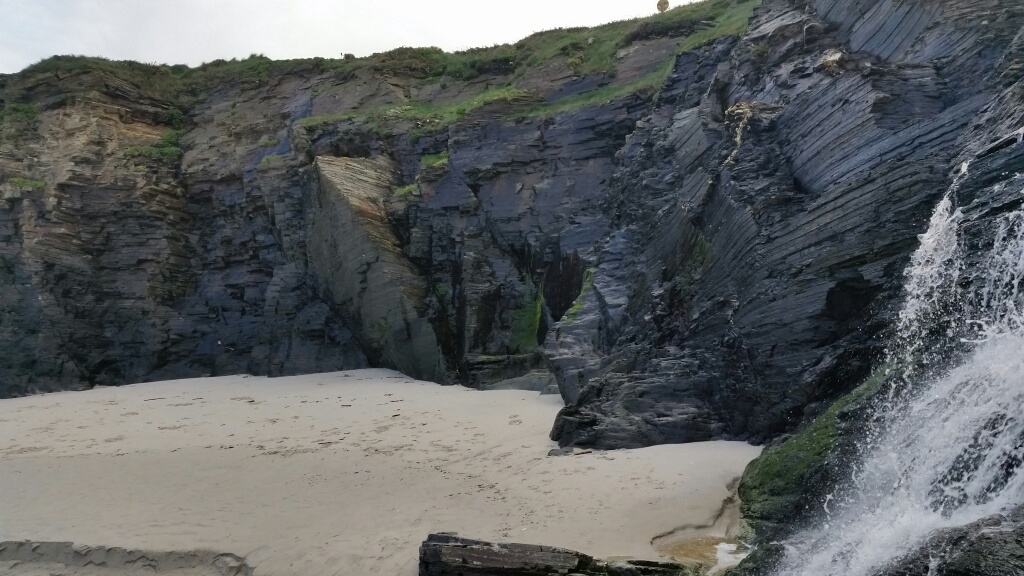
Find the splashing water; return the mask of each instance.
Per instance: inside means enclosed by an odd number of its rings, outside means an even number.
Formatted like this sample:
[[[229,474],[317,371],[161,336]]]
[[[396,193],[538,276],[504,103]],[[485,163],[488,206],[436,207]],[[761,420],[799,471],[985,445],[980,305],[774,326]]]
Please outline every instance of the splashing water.
[[[1019,407],[1024,404],[1024,211],[1010,214],[999,220],[992,249],[972,274],[966,272],[959,234],[963,219],[948,195],[938,207],[907,272],[905,304],[898,319],[897,335],[888,359],[895,384],[877,414],[879,424],[868,434],[850,480],[822,523],[787,541],[787,552],[776,573],[785,576],[870,576],[920,548],[934,530],[960,526],[1024,505],[1024,418]],[[953,368],[947,367],[952,348],[962,350]],[[965,279],[973,289],[966,294],[960,287]]]

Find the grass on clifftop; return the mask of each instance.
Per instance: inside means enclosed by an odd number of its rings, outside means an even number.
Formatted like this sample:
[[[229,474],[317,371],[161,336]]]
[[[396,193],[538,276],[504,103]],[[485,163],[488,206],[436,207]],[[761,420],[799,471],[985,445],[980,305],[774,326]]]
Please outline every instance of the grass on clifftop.
[[[422,79],[446,76],[458,80],[468,80],[484,75],[521,75],[558,57],[566,57],[578,75],[605,73],[614,76],[616,51],[638,41],[690,34],[682,48],[687,49],[711,39],[729,34],[742,34],[746,29],[747,21],[760,0],[705,0],[676,7],[664,13],[587,28],[556,29],[535,34],[515,43],[448,53],[436,47],[420,48],[404,47],[362,58],[272,60],[258,53],[244,59],[218,60],[195,67],[180,65],[159,65],[81,56],[55,56],[27,67],[22,73],[53,73],[61,76],[84,70],[101,71],[133,83],[152,95],[185,106],[204,98],[208,92],[231,82],[245,82],[260,85],[287,73],[313,74],[334,71],[343,75],[366,67],[379,74]]]
[[[445,106],[441,106],[418,102],[410,102],[405,105],[331,115],[315,116],[302,119],[297,123],[301,126],[314,126],[349,119],[362,119],[371,130],[381,133],[387,133],[389,127],[400,121],[410,121],[417,125],[417,131],[428,131],[432,128],[444,127],[489,104],[500,102],[512,103],[518,100],[532,98],[532,92],[511,87],[487,90],[467,101]]]
[[[529,69],[543,65],[558,57],[566,57],[577,75],[604,74],[614,75],[617,51],[638,41],[690,34],[685,50],[708,40],[730,34],[743,34],[753,10],[762,0],[706,0],[676,7],[661,14],[615,22],[591,28],[562,28],[536,33],[514,44],[505,44],[453,53],[447,53],[436,47],[422,48],[404,47],[371,56],[367,59],[342,62],[339,67],[369,67],[379,73],[405,77],[424,78],[447,76],[459,80],[467,80],[486,74],[498,75],[513,74],[520,75]]]
[[[585,75],[602,73],[614,75],[616,54],[619,50],[639,41],[676,36],[689,35],[684,49],[692,48],[705,41],[730,34],[740,34],[746,31],[747,21],[762,0],[706,0],[676,7],[663,13],[637,19],[620,21],[592,28],[557,29],[533,35],[514,45],[517,54],[521,54],[521,60],[526,68],[539,66],[558,56],[566,56],[577,75]],[[699,35],[700,41],[690,43],[689,39]]]

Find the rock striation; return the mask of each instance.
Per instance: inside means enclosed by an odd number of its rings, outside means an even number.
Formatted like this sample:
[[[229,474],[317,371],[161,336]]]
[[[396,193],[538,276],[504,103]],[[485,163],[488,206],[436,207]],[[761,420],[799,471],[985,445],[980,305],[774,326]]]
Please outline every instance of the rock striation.
[[[401,49],[362,61],[275,63],[261,59],[210,65],[168,92],[169,69],[72,61],[35,67],[0,80],[0,396],[95,385],[242,372],[276,375],[372,366],[393,367],[420,378],[475,387],[557,388],[567,404],[551,431],[560,444],[612,448],[724,438],[768,441],[809,421],[869,375],[894,314],[903,268],[935,203],[964,162],[987,150],[998,163],[1024,122],[1020,101],[1024,11],[1015,0],[711,1],[644,20],[605,53],[600,33],[564,31],[529,38],[490,59],[464,60],[437,73],[440,51]],[[520,55],[560,33],[565,41],[539,62]],[[724,23],[745,20],[757,4],[746,33]]]
[[[608,199],[615,229],[589,267],[595,271],[580,304],[580,314],[557,325],[546,347],[568,404],[551,432],[560,443],[607,448],[737,437],[761,440],[774,437],[822,409],[868,376],[891,320],[905,262],[934,205],[956,174],[972,121],[996,100],[1007,81],[1005,48],[1021,32],[1022,9],[1012,2],[808,3],[765,0],[743,40],[725,39],[679,56],[655,106],[618,153],[618,167]]]
[[[350,311],[350,322],[377,363],[391,366],[415,378],[447,384],[444,362],[431,325],[422,315],[427,286],[401,251],[400,241],[392,229],[383,202],[393,186],[395,167],[389,158],[360,159],[320,157],[315,163],[320,185],[311,226],[309,259],[313,273],[319,281],[319,292],[340,310]]]

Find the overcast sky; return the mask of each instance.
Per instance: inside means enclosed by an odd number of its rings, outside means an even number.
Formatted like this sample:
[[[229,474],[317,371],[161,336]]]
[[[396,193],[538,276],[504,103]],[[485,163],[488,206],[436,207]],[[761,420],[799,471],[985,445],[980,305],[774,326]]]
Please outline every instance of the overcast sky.
[[[347,52],[363,56],[401,46],[438,46],[448,51],[515,41],[537,31],[560,27],[592,25],[655,13],[657,0],[493,0],[489,2],[463,0],[19,0],[0,0],[0,73],[11,73],[54,54],[76,54],[147,62],[196,65],[219,58],[245,57],[258,52],[273,58],[336,57]]]

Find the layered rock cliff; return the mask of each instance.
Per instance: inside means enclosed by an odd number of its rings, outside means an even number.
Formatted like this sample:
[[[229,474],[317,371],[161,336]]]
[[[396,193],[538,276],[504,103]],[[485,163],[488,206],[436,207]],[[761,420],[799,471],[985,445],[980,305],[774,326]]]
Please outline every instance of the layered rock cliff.
[[[405,48],[365,60],[274,63],[258,58],[189,70],[78,59],[51,60],[1,80],[3,115],[0,150],[0,395],[235,372],[276,375],[373,366],[395,367],[416,377],[483,388],[512,385],[545,388],[554,381],[567,404],[551,433],[561,444],[620,447],[721,438],[769,439],[798,426],[866,378],[877,358],[899,294],[901,270],[960,162],[1024,124],[1020,100],[1022,8],[1013,0],[711,1],[642,21],[589,30],[552,31],[506,46],[454,56]]]

